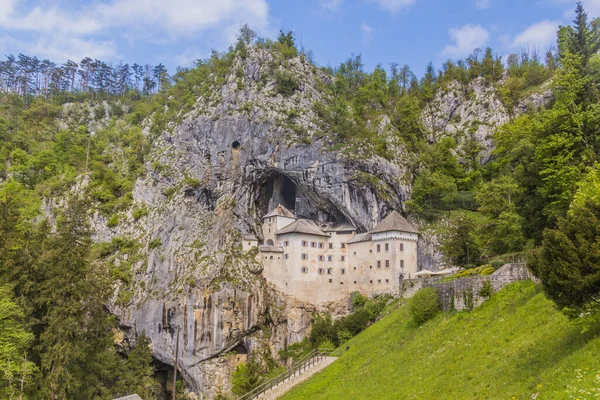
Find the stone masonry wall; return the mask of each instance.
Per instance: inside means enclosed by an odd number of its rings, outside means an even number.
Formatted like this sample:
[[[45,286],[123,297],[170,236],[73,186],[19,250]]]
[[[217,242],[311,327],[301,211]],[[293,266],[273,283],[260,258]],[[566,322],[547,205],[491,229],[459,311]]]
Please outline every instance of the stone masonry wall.
[[[464,310],[470,310],[484,302],[487,298],[479,294],[486,282],[490,282],[493,292],[497,291],[509,284],[520,280],[533,279],[525,264],[507,264],[488,276],[467,277],[447,282],[443,282],[443,278],[417,279],[403,281],[401,292],[401,297],[407,298],[412,297],[420,288],[431,287],[437,290],[443,311],[454,309],[459,311]]]

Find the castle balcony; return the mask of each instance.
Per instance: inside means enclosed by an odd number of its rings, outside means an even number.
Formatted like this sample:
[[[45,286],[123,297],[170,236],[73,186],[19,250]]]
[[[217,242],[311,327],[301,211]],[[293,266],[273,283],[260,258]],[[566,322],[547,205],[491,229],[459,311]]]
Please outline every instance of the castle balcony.
[[[259,247],[259,251],[265,253],[282,253],[285,251],[284,250],[283,246],[272,246],[262,245],[260,246]]]

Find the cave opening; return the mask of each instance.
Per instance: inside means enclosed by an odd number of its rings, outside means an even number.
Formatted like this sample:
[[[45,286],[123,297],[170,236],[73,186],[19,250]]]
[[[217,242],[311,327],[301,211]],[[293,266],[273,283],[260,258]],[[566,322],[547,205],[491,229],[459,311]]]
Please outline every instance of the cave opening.
[[[241,145],[238,141],[234,141],[232,144],[232,149],[237,150],[241,147]]]
[[[267,214],[279,204],[287,208],[299,218],[311,219],[321,222],[348,222],[343,214],[330,201],[319,196],[311,191],[306,190],[296,184],[292,178],[273,169],[267,173],[259,183],[260,187],[256,197],[256,209],[260,217]]]

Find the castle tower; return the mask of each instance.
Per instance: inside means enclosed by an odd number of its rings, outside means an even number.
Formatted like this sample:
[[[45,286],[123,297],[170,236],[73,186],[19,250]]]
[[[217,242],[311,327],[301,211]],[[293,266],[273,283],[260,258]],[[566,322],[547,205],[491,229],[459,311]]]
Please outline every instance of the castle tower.
[[[263,229],[264,245],[270,246],[277,245],[277,241],[276,232],[288,226],[296,221],[296,217],[286,208],[283,205],[279,204],[269,213],[263,217]]]

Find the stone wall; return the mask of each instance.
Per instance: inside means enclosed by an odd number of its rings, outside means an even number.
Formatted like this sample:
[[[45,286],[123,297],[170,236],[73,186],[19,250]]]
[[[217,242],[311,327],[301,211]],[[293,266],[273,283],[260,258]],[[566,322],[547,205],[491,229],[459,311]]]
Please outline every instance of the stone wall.
[[[478,306],[488,298],[479,294],[488,281],[494,293],[508,284],[521,280],[532,279],[531,275],[525,264],[507,264],[488,276],[483,276],[467,277],[446,282],[441,278],[419,279],[405,280],[401,287],[401,297],[407,298],[412,297],[420,288],[431,287],[437,290],[443,311],[454,309],[459,311],[472,309]]]

